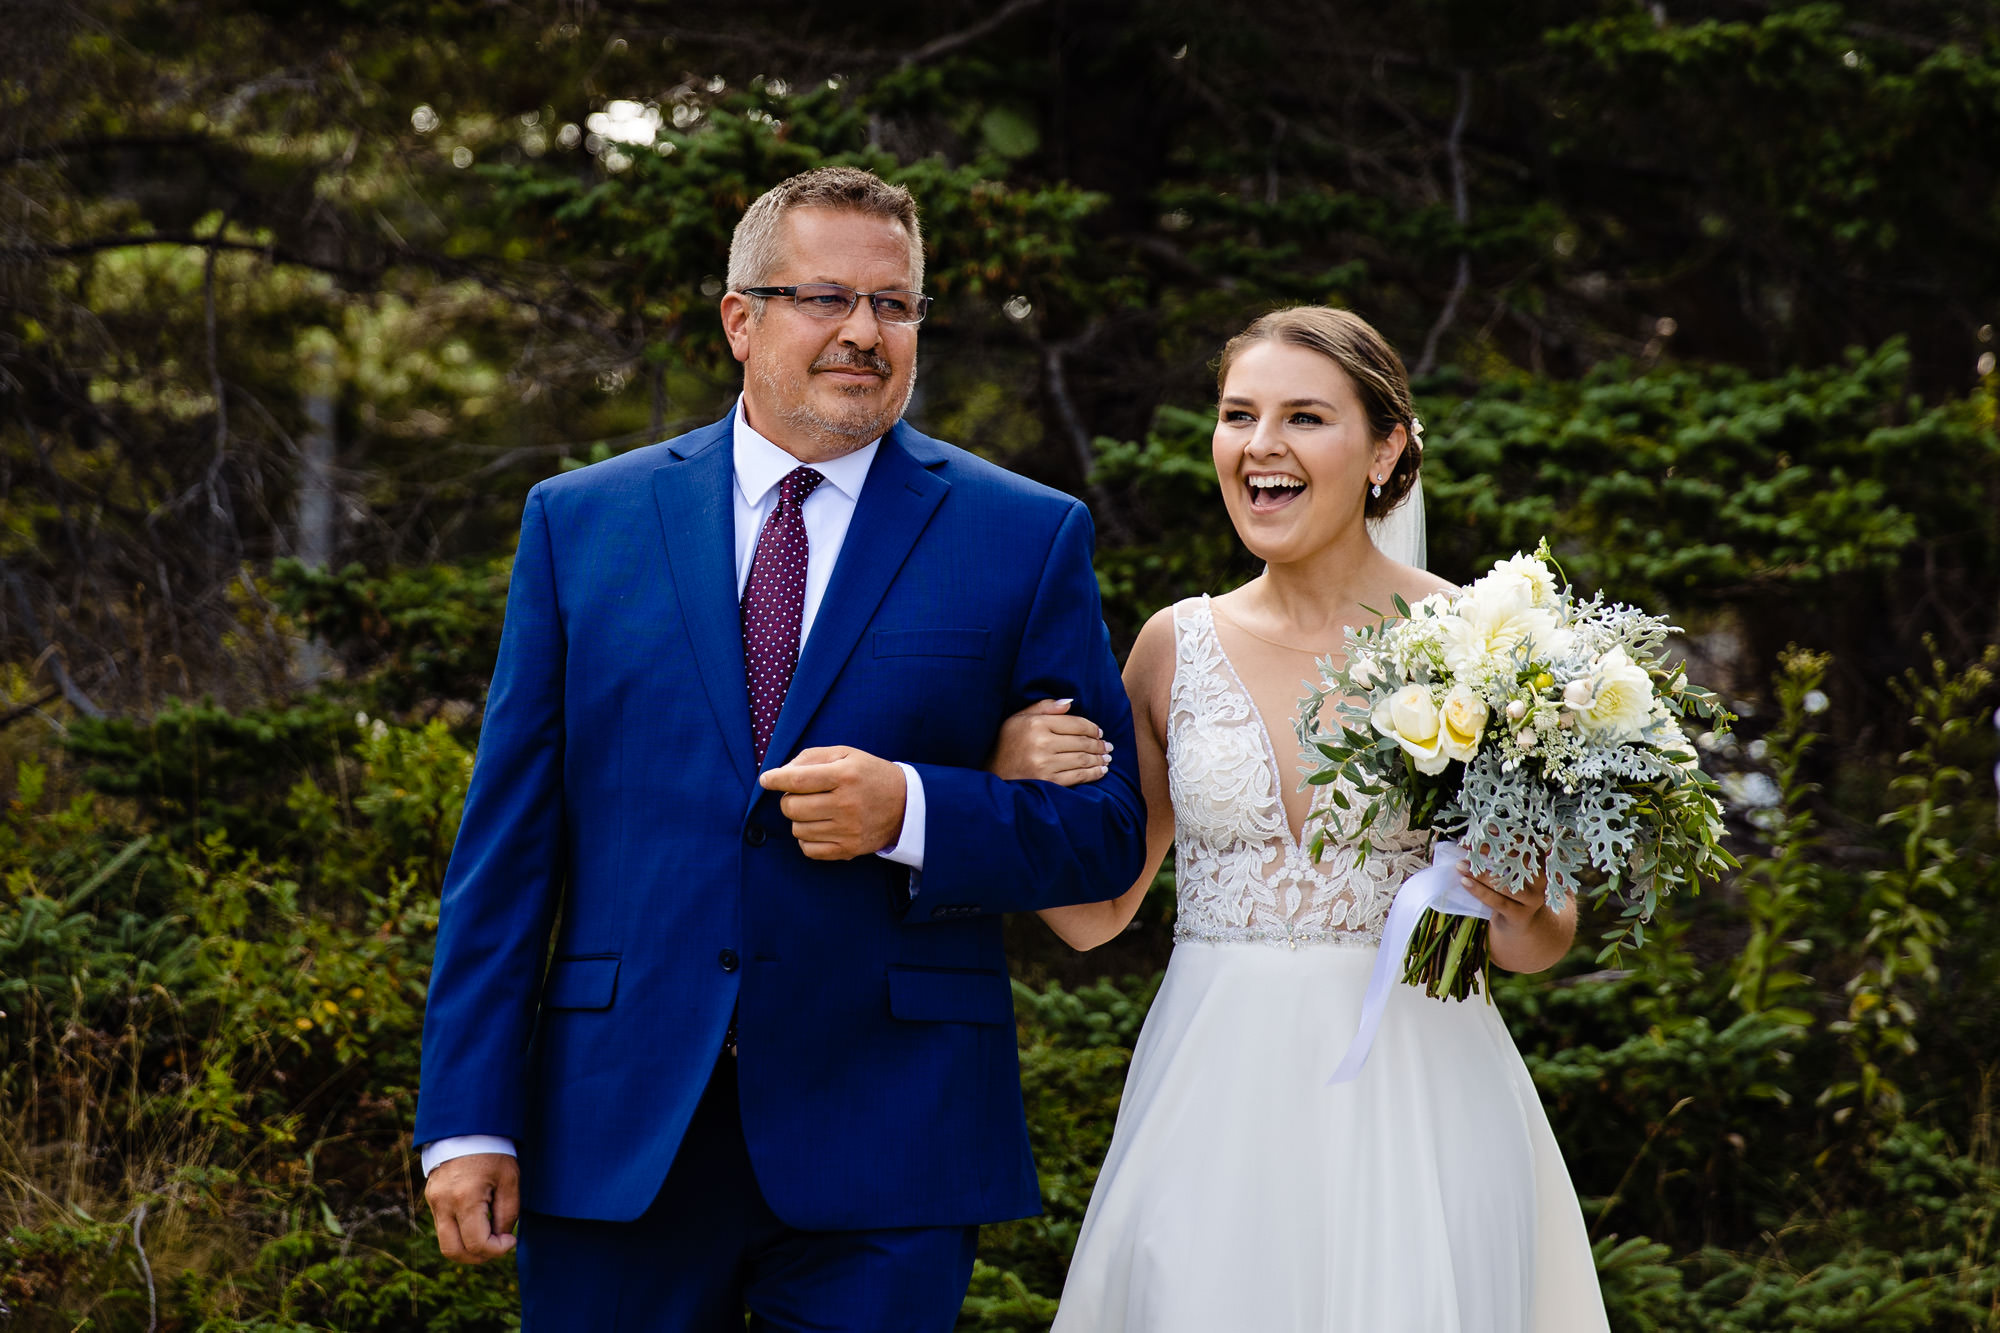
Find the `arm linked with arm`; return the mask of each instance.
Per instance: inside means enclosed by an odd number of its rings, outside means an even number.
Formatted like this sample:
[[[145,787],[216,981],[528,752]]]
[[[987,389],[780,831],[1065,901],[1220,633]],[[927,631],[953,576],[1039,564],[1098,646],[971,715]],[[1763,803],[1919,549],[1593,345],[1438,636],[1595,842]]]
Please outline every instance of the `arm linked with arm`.
[[[1076,711],[1097,720],[1115,746],[1109,771],[1101,781],[1065,788],[1049,782],[1008,782],[982,770],[918,764],[927,806],[927,830],[922,886],[905,919],[918,921],[1025,910],[1102,900],[1130,885],[1144,857],[1145,819],[1134,752],[1131,711],[1102,620],[1096,577],[1091,563],[1092,529],[1086,509],[1073,504],[1055,533],[1023,631],[1010,688],[1016,699],[1074,698]]]
[[[1114,938],[1128,926],[1172,848],[1175,830],[1164,738],[1169,695],[1174,671],[1174,614],[1171,607],[1157,613],[1142,630],[1127,663],[1123,681],[1133,708],[1137,759],[1146,814],[1146,855],[1138,876],[1127,890],[1111,900],[1045,908],[1039,913],[1045,923],[1072,947],[1085,952]]]

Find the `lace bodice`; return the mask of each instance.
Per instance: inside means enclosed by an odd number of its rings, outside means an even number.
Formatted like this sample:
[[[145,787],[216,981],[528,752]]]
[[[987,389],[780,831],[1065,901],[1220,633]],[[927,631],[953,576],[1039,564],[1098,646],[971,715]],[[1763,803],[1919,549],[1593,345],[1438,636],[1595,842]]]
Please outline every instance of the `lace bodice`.
[[[1175,816],[1178,892],[1177,941],[1377,944],[1396,889],[1407,876],[1429,863],[1429,837],[1402,822],[1374,831],[1375,850],[1357,864],[1353,842],[1363,801],[1330,830],[1325,854],[1316,865],[1308,856],[1312,830],[1327,807],[1326,787],[1316,789],[1305,839],[1291,835],[1279,785],[1297,764],[1284,764],[1256,704],[1222,648],[1206,595],[1175,605],[1176,665],[1171,687],[1167,739],[1170,792]],[[1293,754],[1280,733],[1283,754]]]

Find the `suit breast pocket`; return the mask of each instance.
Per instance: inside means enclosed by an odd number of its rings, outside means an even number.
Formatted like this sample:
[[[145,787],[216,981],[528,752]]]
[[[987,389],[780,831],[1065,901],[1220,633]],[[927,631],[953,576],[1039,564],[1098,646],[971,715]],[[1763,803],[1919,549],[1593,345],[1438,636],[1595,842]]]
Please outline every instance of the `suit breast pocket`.
[[[877,659],[900,657],[941,657],[983,660],[987,655],[988,630],[976,628],[925,628],[903,630],[879,629],[874,632],[874,655]]]

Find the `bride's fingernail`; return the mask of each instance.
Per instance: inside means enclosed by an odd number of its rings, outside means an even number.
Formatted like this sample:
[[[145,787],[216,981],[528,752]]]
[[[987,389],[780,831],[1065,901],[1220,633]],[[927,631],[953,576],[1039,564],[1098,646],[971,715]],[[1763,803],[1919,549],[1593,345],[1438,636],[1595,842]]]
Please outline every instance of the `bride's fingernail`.
[[[1074,698],[1064,698],[1053,701],[1058,705],[1064,707],[1068,707],[1074,703]]]

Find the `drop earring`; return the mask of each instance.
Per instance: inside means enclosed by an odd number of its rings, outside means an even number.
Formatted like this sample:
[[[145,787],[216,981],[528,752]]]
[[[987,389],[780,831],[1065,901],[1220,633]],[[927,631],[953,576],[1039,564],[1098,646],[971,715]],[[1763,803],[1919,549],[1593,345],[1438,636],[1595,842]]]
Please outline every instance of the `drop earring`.
[[[1379,499],[1382,494],[1382,483],[1378,480],[1371,485],[1371,496]]]

